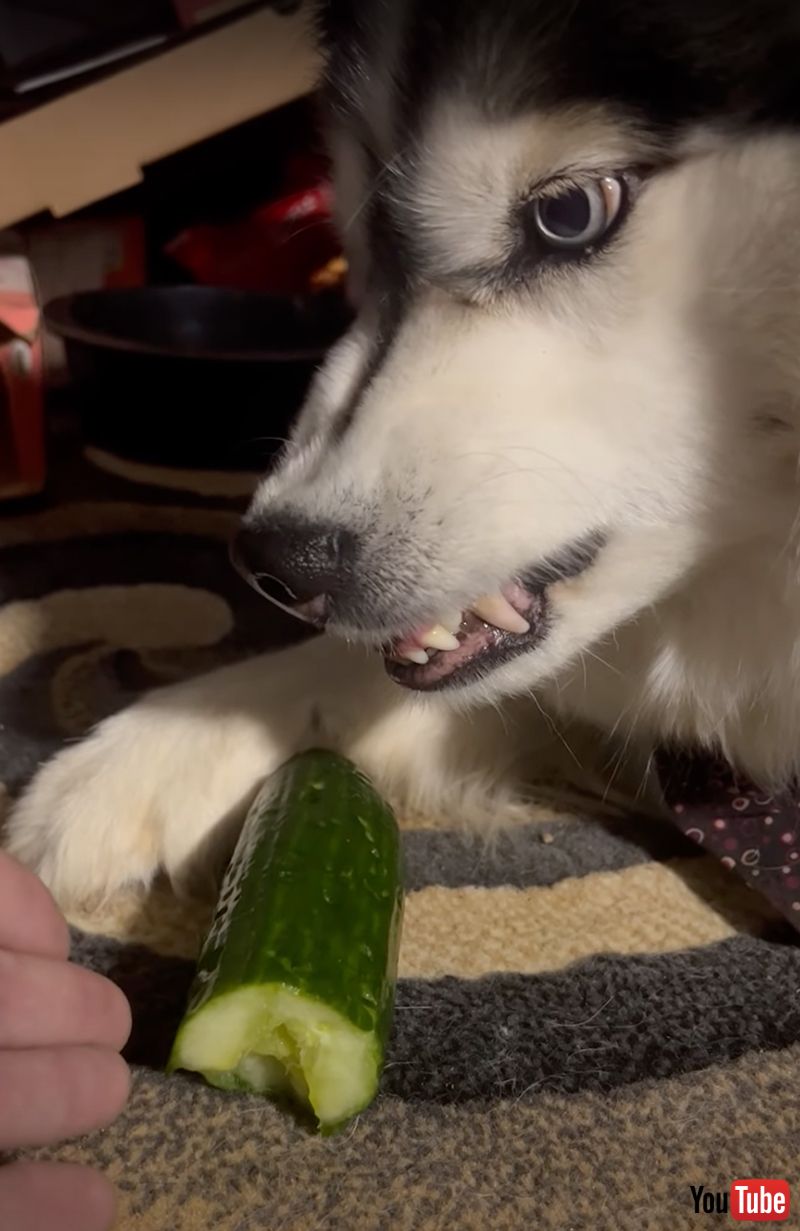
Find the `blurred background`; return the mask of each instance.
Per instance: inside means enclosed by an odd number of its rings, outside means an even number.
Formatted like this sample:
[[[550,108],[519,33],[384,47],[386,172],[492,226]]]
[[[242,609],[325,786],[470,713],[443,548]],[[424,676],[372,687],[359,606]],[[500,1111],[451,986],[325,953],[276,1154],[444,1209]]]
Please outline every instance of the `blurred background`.
[[[139,465],[207,471],[259,472],[276,453],[324,352],[347,326],[346,269],[331,223],[331,188],[321,144],[314,88],[319,68],[305,8],[297,3],[256,4],[233,0],[24,0],[0,1],[0,500],[34,502],[46,489],[61,458],[76,450],[114,471]]]

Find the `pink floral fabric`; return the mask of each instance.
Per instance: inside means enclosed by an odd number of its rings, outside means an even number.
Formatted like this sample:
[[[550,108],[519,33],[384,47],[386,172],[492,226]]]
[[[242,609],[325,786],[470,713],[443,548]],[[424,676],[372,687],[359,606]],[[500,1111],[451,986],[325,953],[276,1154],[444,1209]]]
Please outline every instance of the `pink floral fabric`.
[[[682,831],[742,877],[751,888],[765,895],[800,932],[800,794],[790,790],[774,793],[756,787],[739,776],[723,762],[682,755],[663,754],[659,767],[663,789],[673,819]]]

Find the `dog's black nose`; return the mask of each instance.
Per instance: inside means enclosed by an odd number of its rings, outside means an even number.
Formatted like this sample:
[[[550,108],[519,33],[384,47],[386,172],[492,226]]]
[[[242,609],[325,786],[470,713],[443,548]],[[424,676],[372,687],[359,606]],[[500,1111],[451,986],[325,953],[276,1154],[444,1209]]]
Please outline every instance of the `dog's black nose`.
[[[318,626],[324,626],[329,616],[332,601],[350,581],[357,548],[356,536],[349,529],[285,517],[260,523],[251,523],[240,530],[231,547],[231,557],[237,570],[264,595],[298,616]]]

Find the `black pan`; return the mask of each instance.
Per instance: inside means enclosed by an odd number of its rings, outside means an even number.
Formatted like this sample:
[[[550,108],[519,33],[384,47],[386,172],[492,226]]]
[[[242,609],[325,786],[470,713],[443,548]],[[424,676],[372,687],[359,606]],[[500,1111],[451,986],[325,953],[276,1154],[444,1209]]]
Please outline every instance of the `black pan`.
[[[331,292],[293,301],[251,292],[189,286],[86,292],[55,300],[44,309],[47,327],[64,340],[77,403],[82,413],[87,442],[132,459],[179,467],[259,469],[273,456],[301,404],[315,369],[348,324],[349,313],[340,295]]]

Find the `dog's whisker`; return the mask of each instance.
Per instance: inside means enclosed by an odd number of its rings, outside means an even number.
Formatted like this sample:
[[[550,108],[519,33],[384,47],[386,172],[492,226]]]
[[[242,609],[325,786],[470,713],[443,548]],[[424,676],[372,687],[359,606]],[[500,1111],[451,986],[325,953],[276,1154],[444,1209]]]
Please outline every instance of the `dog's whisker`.
[[[392,174],[392,168],[398,162],[399,154],[382,163],[370,187],[346,221],[342,225],[341,230],[343,234],[348,234],[355,224],[372,202],[382,186],[385,179]]]

